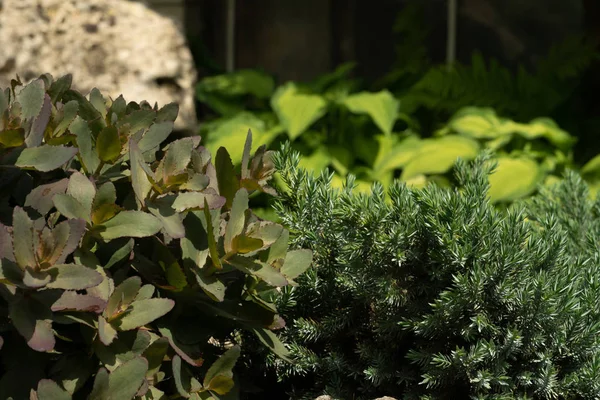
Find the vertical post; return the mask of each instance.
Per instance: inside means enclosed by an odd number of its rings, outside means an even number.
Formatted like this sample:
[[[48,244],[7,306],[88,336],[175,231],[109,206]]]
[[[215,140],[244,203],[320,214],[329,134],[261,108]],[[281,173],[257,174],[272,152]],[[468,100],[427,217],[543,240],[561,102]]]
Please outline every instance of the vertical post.
[[[236,4],[236,0],[227,0],[226,35],[226,68],[227,72],[232,72],[235,67],[235,26]]]
[[[457,29],[456,25],[457,21],[457,0],[448,0],[447,19],[447,26],[446,61],[449,69],[454,63],[456,58],[456,37]]]

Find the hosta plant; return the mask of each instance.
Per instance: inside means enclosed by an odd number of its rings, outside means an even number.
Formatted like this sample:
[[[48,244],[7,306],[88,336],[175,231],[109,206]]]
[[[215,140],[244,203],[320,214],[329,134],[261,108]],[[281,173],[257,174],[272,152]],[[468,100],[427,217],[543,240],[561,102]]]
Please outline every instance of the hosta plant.
[[[0,96],[0,399],[160,399],[173,398],[214,399],[236,398],[241,389],[233,370],[240,355],[242,331],[249,332],[284,358],[287,354],[273,331],[285,325],[272,302],[279,288],[289,284],[311,264],[311,252],[303,250],[287,251],[288,232],[279,225],[258,219],[248,207],[248,196],[254,192],[274,193],[267,183],[274,172],[269,155],[262,146],[251,158],[251,133],[245,144],[241,171],[235,171],[226,148],[221,148],[213,158],[196,137],[168,140],[179,108],[173,103],[162,107],[107,98],[94,88],[88,97],[70,89],[70,75],[55,80],[47,74],[25,85],[17,79]]]

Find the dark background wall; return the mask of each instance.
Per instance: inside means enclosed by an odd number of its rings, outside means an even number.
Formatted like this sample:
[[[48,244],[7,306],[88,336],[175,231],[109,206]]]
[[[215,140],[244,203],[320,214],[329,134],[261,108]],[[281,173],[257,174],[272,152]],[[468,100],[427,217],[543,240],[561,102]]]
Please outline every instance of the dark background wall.
[[[358,65],[356,73],[368,79],[380,76],[387,71],[395,58],[393,26],[397,15],[411,0],[306,0],[302,1],[284,0],[237,0],[235,14],[235,68],[261,68],[276,75],[280,80],[308,80],[328,71],[345,61],[356,61]],[[584,1],[544,0],[459,0],[457,54],[459,60],[468,62],[473,50],[479,50],[485,55],[492,56],[506,63],[534,62],[537,55],[545,53],[550,46],[570,34],[584,30]],[[218,65],[225,65],[226,0],[183,0],[185,29],[191,40],[194,53],[203,60],[211,59]],[[425,5],[425,23],[430,31],[429,50],[433,61],[444,61],[445,55],[447,0],[417,0]],[[595,1],[589,0],[587,7],[598,8]],[[210,68],[201,69],[200,74],[208,73]]]

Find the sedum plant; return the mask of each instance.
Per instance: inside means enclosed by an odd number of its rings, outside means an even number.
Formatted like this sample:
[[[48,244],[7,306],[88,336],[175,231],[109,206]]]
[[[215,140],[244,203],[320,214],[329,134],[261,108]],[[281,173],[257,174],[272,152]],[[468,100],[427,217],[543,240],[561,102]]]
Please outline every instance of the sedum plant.
[[[241,351],[243,332],[248,332],[284,358],[287,352],[273,331],[285,326],[273,303],[278,288],[291,284],[312,263],[309,250],[287,251],[288,233],[282,226],[258,219],[248,207],[248,196],[255,192],[275,193],[267,184],[274,171],[270,154],[263,146],[250,156],[252,137],[249,131],[239,174],[234,168],[227,150],[221,147],[213,158],[196,137],[169,140],[179,108],[173,103],[160,108],[146,103],[127,102],[121,97],[107,100],[96,88],[86,97],[70,88],[70,75],[55,80],[48,74],[26,85],[15,79],[10,87],[0,93],[0,399],[67,399],[235,399],[243,389],[233,371]]]
[[[331,188],[331,174],[314,176],[299,168],[299,155],[286,146],[274,161],[288,189],[275,204],[282,221],[294,234],[291,240],[296,247],[310,247],[315,253],[314,266],[299,279],[300,286],[284,288],[278,306],[289,324],[283,335],[296,363],[287,365],[266,354],[268,372],[276,373],[282,389],[295,399],[311,399],[326,393],[337,399],[370,399],[385,395],[405,399],[596,399],[600,397],[600,288],[597,277],[600,272],[600,255],[597,244],[600,239],[600,203],[590,200],[585,183],[573,172],[560,184],[537,195],[530,202],[499,210],[488,199],[490,162],[481,156],[469,165],[460,161],[455,172],[458,187],[444,188],[432,184],[418,191],[396,181],[386,193],[381,185],[374,185],[371,194],[353,194],[351,178],[343,190]]]

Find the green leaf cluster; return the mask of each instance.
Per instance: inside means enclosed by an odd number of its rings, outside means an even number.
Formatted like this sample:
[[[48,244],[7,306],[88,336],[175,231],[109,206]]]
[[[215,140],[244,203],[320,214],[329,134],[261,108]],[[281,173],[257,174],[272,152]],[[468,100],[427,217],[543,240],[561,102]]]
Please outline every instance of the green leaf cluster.
[[[383,395],[406,399],[594,399],[600,396],[599,373],[600,287],[596,278],[600,272],[600,255],[597,244],[600,239],[600,204],[591,200],[585,183],[575,173],[568,173],[565,180],[524,202],[517,202],[506,210],[499,210],[490,203],[488,175],[494,166],[490,157],[478,156],[472,163],[459,162],[455,170],[456,188],[444,188],[433,184],[419,191],[396,180],[387,192],[377,183],[370,195],[353,193],[351,178],[343,189],[332,188],[332,174],[312,175],[298,167],[300,156],[286,145],[274,160],[289,191],[281,196],[276,207],[284,224],[292,229],[294,246],[312,248],[315,266],[298,279],[300,286],[285,288],[277,305],[289,323],[283,337],[297,363],[289,365],[268,356],[266,370],[277,375],[284,391],[294,398],[310,399],[325,393],[337,398],[372,399]]]
[[[232,372],[241,353],[243,330],[257,337],[281,357],[286,358],[287,350],[272,331],[285,326],[273,302],[278,289],[292,284],[311,264],[312,252],[305,250],[288,251],[288,233],[281,225],[259,219],[248,207],[248,197],[255,193],[276,194],[268,184],[274,172],[271,155],[262,145],[252,156],[252,133],[248,132],[240,170],[235,169],[226,148],[219,148],[214,158],[197,136],[173,140],[170,136],[178,111],[177,104],[159,106],[104,97],[96,88],[85,96],[71,88],[71,75],[55,79],[47,74],[24,86],[17,78],[10,88],[0,92],[0,399],[163,399],[179,397],[195,399],[233,399],[246,389]]]

